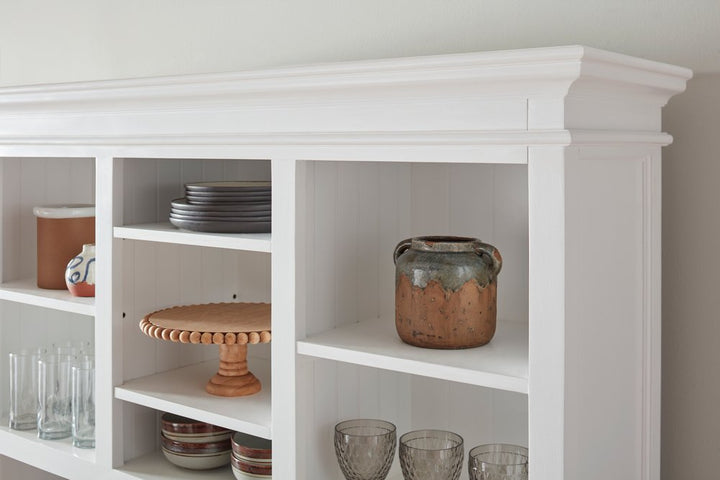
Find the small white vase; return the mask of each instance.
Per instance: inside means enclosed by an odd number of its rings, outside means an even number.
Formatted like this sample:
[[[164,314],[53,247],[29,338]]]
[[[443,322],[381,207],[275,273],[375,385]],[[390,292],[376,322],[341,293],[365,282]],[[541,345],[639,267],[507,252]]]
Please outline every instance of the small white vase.
[[[95,244],[84,244],[82,251],[68,263],[65,273],[65,280],[68,289],[73,296],[84,297],[95,297]]]

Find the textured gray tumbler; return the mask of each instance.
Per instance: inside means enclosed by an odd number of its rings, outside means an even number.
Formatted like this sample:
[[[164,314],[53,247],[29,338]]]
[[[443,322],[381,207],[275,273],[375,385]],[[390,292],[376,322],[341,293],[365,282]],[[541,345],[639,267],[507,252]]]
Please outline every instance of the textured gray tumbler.
[[[362,419],[343,421],[335,426],[334,445],[338,462],[343,474],[347,480],[385,480],[394,459],[396,447],[396,427],[391,423],[382,420]]]
[[[419,430],[406,433],[400,437],[399,454],[404,480],[457,480],[461,474],[464,454],[464,443],[462,437],[452,432],[437,430]]]
[[[470,450],[469,455],[468,467],[470,480],[528,480],[528,449],[521,446],[506,444],[488,444],[477,446]]]

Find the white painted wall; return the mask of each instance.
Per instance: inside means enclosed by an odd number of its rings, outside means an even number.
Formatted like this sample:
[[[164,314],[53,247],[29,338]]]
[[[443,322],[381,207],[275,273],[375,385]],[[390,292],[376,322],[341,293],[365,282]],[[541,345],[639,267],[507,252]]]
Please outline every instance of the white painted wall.
[[[5,85],[74,80],[233,70],[291,64],[580,43],[679,64],[703,71],[720,70],[720,2],[713,0],[312,0],[0,0],[0,83]]]
[[[690,67],[702,74],[689,83],[688,92],[672,100],[665,113],[665,129],[675,135],[676,143],[664,151],[664,203],[663,480],[718,477],[715,460],[720,452],[720,378],[716,372],[720,363],[719,295],[714,291],[720,283],[720,218],[718,214],[720,167],[716,146],[720,117],[720,0],[209,0],[0,0],[0,85],[7,85],[235,70],[282,65],[579,43]]]
[[[720,452],[720,349],[718,345],[720,338],[720,296],[717,291],[720,281],[720,158],[717,137],[720,127],[720,73],[699,75],[689,83],[687,92],[671,101],[665,111],[664,128],[675,136],[675,143],[664,150],[663,205],[663,411],[662,415],[663,441],[662,448],[663,480],[699,478],[720,478],[720,469],[716,462]]]

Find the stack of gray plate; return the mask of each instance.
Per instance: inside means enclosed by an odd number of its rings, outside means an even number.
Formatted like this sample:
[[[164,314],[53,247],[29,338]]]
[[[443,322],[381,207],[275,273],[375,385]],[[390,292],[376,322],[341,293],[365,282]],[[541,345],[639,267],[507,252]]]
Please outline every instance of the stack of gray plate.
[[[271,181],[223,181],[221,182],[203,182],[186,184],[186,197],[171,201],[170,223],[181,229],[202,232],[229,233],[269,233],[271,229]]]

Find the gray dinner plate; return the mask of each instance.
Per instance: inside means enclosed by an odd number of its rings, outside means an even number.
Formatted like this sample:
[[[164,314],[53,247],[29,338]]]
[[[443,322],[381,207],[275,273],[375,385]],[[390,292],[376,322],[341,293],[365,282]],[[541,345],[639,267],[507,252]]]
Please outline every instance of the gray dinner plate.
[[[188,194],[186,197],[187,201],[192,204],[200,204],[204,205],[211,204],[240,204],[251,203],[266,202],[268,203],[272,200],[270,196],[237,197],[201,197]]]
[[[261,217],[267,217],[271,216],[271,211],[270,207],[264,210],[247,212],[243,211],[197,211],[177,209],[173,207],[169,212],[177,216],[184,216],[204,219],[211,217],[217,217],[221,218],[230,217],[250,218]]]
[[[265,191],[271,188],[271,181],[217,181],[213,182],[196,182],[185,184],[186,191],[198,192],[227,192],[250,191]]]
[[[270,221],[272,216],[268,215],[259,216],[229,217],[201,216],[176,214],[171,212],[169,217],[181,220],[200,221],[234,222],[251,222]]]
[[[186,195],[201,197],[216,197],[220,198],[231,197],[235,197],[242,198],[250,196],[271,196],[271,189],[264,189],[262,190],[243,191],[237,192],[214,192],[196,191],[186,190]]]
[[[170,223],[181,229],[191,231],[211,233],[270,233],[271,229],[271,221],[261,222],[229,222],[205,221],[179,220],[181,219],[170,218]]]
[[[200,192],[186,191],[186,198],[189,196],[205,198],[240,198],[265,197],[269,198],[273,195],[269,189],[265,191],[241,192],[221,192],[217,193],[213,192]]]
[[[234,204],[230,203],[226,204],[197,204],[189,203],[186,198],[180,198],[171,201],[171,205],[173,209],[197,212],[204,212],[208,211],[219,212],[249,212],[268,211],[271,207],[271,202],[269,199],[255,202],[245,202],[238,204]]]

